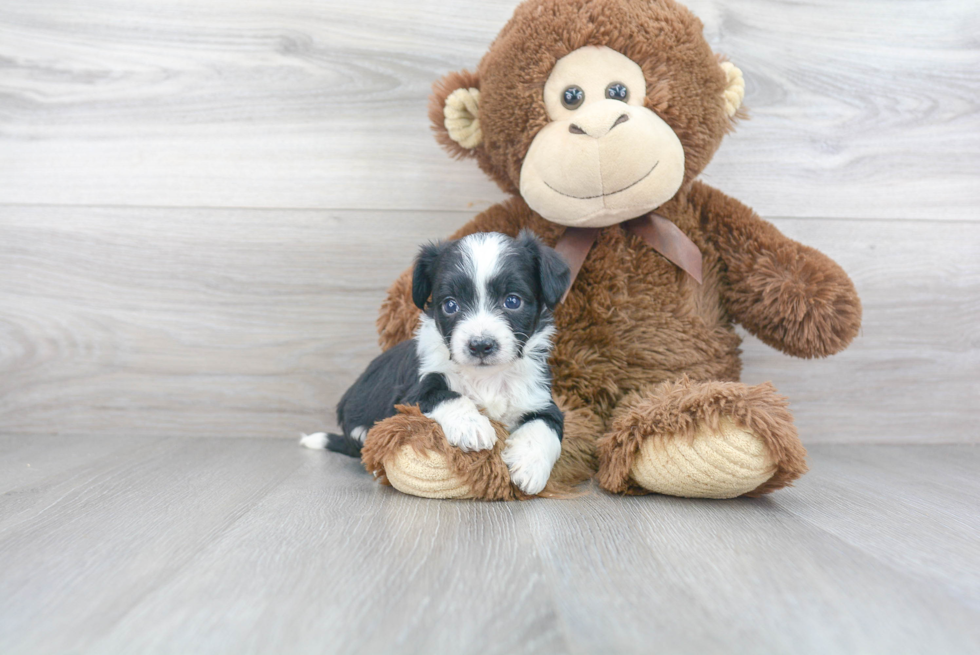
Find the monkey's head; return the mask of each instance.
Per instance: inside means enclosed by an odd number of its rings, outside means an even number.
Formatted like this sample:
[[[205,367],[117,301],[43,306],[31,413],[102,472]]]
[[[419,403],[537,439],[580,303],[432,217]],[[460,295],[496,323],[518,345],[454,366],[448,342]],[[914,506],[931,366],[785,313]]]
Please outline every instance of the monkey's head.
[[[703,24],[685,8],[670,0],[527,0],[520,5],[480,63],[477,72],[450,73],[435,85],[429,112],[440,143],[456,157],[475,157],[481,168],[507,192],[520,194],[532,209],[550,221],[567,226],[602,227],[640,216],[670,200],[702,172],[736,117],[745,89],[739,69],[713,54],[702,35]]]

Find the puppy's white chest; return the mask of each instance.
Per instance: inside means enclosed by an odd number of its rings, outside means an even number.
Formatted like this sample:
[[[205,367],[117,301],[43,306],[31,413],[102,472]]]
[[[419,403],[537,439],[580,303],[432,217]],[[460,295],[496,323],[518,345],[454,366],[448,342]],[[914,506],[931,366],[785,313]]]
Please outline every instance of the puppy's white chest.
[[[504,373],[473,378],[463,375],[450,375],[448,381],[451,389],[470,398],[492,419],[503,423],[511,430],[523,415],[539,407],[541,403],[540,391],[536,392],[527,384]]]
[[[511,427],[513,423],[519,417],[511,417],[511,404],[510,399],[502,397],[497,397],[492,399],[486,400],[481,399],[478,405],[485,409],[486,413],[492,418],[502,422]]]

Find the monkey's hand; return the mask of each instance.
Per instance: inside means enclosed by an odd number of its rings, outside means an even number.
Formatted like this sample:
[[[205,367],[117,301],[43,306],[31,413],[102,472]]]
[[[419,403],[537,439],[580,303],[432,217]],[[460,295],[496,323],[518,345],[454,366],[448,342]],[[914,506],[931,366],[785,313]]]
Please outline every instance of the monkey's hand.
[[[822,253],[788,238],[746,206],[705,185],[696,183],[691,192],[690,201],[699,205],[702,227],[716,246],[725,265],[728,284],[723,292],[727,308],[734,319],[765,343],[790,355],[806,358],[823,357],[843,350],[859,334],[862,312],[861,303],[851,280],[839,265]]]

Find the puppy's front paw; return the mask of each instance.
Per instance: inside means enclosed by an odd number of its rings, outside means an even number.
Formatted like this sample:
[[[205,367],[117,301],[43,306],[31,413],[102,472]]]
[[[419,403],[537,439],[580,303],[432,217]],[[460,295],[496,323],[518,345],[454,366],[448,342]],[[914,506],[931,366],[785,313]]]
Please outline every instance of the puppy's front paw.
[[[525,424],[509,436],[501,457],[509,469],[512,482],[524,492],[532,495],[540,493],[547,483],[552,469],[561,452],[561,443],[556,433],[543,420],[534,420]]]
[[[448,442],[466,452],[492,449],[496,442],[496,433],[488,418],[480,414],[474,402],[467,397],[459,397],[448,401],[442,402],[426,415],[440,424]]]

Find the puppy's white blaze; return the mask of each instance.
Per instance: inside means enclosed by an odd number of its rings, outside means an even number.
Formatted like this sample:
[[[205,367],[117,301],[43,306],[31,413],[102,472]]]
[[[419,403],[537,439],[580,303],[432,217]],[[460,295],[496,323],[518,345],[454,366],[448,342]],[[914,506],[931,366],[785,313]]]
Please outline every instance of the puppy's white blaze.
[[[326,433],[322,432],[308,434],[310,435],[302,434],[300,440],[300,445],[310,449],[325,449],[328,438]]]
[[[439,404],[430,412],[425,415],[440,424],[448,442],[464,451],[473,451],[486,450],[492,448],[496,442],[496,433],[488,418],[480,414],[475,403],[468,397],[463,396]]]
[[[478,233],[467,237],[460,242],[464,272],[472,278],[478,297],[478,303],[481,308],[488,309],[486,288],[489,280],[494,276],[499,269],[501,258],[507,247],[507,240],[503,235],[496,233]]]
[[[367,426],[357,426],[351,430],[350,436],[360,442],[363,443],[369,429]]]
[[[536,494],[543,490],[549,478],[553,467],[561,454],[561,444],[556,433],[543,420],[534,420],[525,424],[509,436],[501,457],[509,469],[512,482],[527,494]]]
[[[510,363],[517,355],[517,341],[507,322],[498,314],[484,310],[463,319],[459,324],[454,327],[451,339],[451,349],[454,359],[459,362],[470,362],[474,365],[479,364],[479,358],[471,356],[467,347],[471,339],[484,337],[491,338],[498,343],[499,349],[495,355],[488,360],[488,365],[501,365]]]

